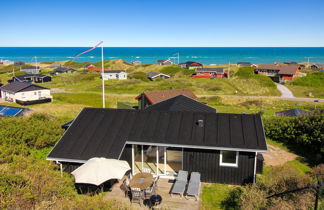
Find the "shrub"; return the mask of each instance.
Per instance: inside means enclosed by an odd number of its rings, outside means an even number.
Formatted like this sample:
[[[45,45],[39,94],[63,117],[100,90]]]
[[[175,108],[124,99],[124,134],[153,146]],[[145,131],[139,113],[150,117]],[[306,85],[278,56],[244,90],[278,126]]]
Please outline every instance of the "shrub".
[[[142,81],[149,81],[149,80],[146,75],[146,73],[142,72],[136,72],[132,73],[130,76],[129,74],[130,78],[138,79]]]
[[[288,84],[303,86],[312,87],[324,87],[324,73],[323,71],[321,72],[317,72],[311,73],[304,77],[301,77],[297,78],[293,81]]]
[[[313,114],[311,115],[302,117],[290,118],[274,118],[265,120],[265,133],[267,137],[273,140],[284,143],[289,146],[293,147],[296,151],[300,152],[308,157],[312,161],[318,162],[322,162],[324,157],[324,114]]]
[[[226,199],[222,202],[222,206],[226,209],[284,209],[295,209],[295,207],[302,209],[307,209],[313,205],[314,197],[314,193],[308,190],[305,190],[284,194],[280,196],[268,197],[270,196],[284,192],[293,190],[309,186],[312,182],[311,178],[288,165],[272,167],[266,175],[258,179],[257,183],[252,185],[247,185],[243,187],[233,190]]]
[[[177,66],[168,66],[163,68],[160,70],[161,73],[166,74],[172,76],[173,76],[177,73],[185,70]]]

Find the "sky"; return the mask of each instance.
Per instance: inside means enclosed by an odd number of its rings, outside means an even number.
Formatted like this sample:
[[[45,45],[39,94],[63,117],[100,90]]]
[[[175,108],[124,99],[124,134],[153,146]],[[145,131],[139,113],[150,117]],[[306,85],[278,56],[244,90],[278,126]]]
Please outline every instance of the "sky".
[[[324,47],[324,0],[113,0],[88,0],[84,1],[78,0],[1,0],[0,6],[0,47],[35,46],[47,47],[52,46],[59,47],[72,46],[92,46],[100,41],[104,41],[104,46],[111,47],[290,47],[295,46]]]

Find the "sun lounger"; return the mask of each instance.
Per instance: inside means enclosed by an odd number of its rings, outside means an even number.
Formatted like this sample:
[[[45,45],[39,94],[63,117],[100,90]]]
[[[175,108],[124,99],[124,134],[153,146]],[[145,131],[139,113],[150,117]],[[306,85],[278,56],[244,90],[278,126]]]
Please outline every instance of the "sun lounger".
[[[188,176],[188,172],[186,171],[184,171],[180,170],[174,184],[172,189],[170,193],[172,194],[170,195],[174,194],[178,194],[182,197],[184,193],[187,183]]]
[[[194,196],[196,200],[198,200],[200,189],[200,173],[196,172],[192,172],[191,175],[190,179],[186,193],[186,197],[189,196]]]

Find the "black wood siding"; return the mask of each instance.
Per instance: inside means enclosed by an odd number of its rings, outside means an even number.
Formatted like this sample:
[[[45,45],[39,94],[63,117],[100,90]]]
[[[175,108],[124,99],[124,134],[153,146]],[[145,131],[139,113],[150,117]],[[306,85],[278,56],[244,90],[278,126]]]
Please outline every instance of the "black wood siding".
[[[201,181],[204,182],[220,183],[229,184],[234,184],[239,185],[253,182],[254,170],[255,153],[251,152],[239,152],[238,167],[227,167],[219,165],[220,151],[214,150],[190,149],[184,149],[183,154],[183,170],[187,171],[192,172],[196,171],[201,173]]]
[[[263,155],[259,153],[258,155],[257,153],[257,164],[256,173],[258,174],[262,174],[263,170],[263,165],[264,159]]]
[[[132,166],[132,145],[125,145],[124,149],[120,158],[120,160],[125,160],[130,164],[128,165]]]
[[[82,163],[76,163],[62,162],[63,170],[64,171],[70,173],[82,165]]]

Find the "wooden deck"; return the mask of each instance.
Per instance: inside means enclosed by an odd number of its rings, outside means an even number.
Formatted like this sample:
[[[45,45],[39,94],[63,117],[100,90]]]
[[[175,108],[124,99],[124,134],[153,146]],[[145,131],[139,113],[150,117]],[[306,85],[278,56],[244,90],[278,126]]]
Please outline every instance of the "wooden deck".
[[[186,197],[181,197],[178,195],[172,195],[172,198],[169,193],[173,184],[173,180],[168,179],[164,178],[160,178],[157,185],[156,194],[158,194],[162,196],[162,202],[160,206],[158,206],[162,209],[166,209],[193,210],[198,210],[200,205],[200,200],[196,201],[192,196],[188,199],[184,198]],[[121,190],[120,186],[122,182],[120,180],[120,182],[116,184],[112,187],[112,191],[107,193],[104,198],[111,198],[127,203],[125,204],[129,204],[131,203],[129,198],[125,196],[124,192]],[[131,206],[135,209],[150,209],[142,203],[141,207],[140,205],[136,203],[132,203]]]

